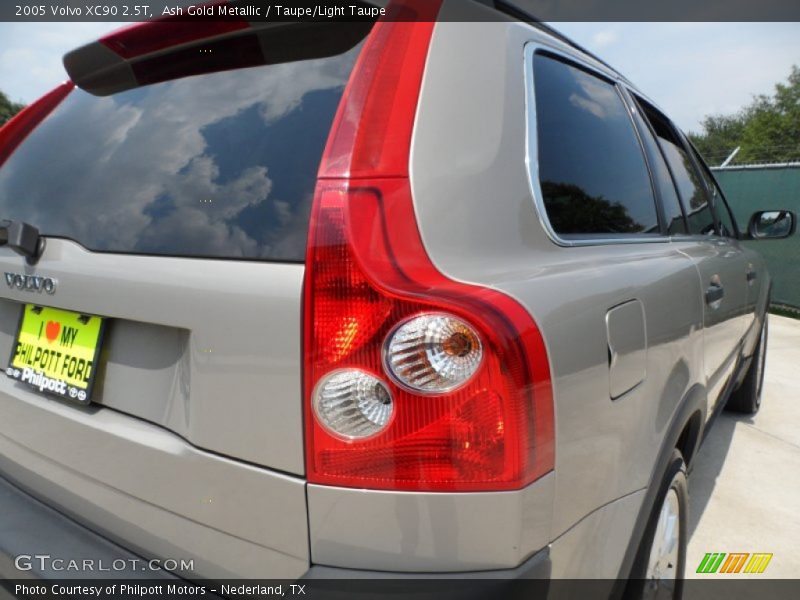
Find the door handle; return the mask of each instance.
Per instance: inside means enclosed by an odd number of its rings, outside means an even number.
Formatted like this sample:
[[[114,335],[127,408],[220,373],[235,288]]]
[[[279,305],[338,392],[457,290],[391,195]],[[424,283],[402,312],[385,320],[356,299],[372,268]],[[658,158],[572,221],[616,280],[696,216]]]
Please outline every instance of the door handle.
[[[752,285],[753,282],[757,279],[758,275],[756,270],[754,269],[748,269],[746,273],[746,279],[748,283]]]
[[[710,286],[707,288],[705,297],[706,299],[706,303],[713,308],[718,308],[719,304],[724,296],[724,290],[723,285],[712,282]]]

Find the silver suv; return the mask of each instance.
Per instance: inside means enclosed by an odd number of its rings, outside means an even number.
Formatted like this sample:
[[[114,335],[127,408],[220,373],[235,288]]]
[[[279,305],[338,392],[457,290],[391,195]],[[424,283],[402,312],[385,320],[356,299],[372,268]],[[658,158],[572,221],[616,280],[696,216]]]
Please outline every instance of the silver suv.
[[[393,2],[379,23],[298,23],[273,26],[242,20],[140,23],[69,53],[64,60],[71,79],[0,129],[0,263],[5,276],[0,302],[0,350],[10,357],[0,388],[0,544],[4,574],[60,575],[53,561],[18,561],[19,555],[106,560],[129,557],[156,558],[181,577],[217,579],[443,574],[572,578],[649,578],[679,593],[687,539],[687,470],[717,409],[757,412],[764,362],[770,282],[763,259],[739,240],[792,235],[796,217],[787,211],[760,212],[740,230],[707,166],[668,117],[619,73],[543,25],[475,1]]]

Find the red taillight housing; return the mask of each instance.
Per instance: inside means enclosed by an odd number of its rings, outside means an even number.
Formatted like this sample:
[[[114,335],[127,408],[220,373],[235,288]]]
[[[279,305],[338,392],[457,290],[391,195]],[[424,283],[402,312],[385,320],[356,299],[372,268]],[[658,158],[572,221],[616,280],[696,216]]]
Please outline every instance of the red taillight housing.
[[[426,253],[417,227],[408,175],[409,152],[420,87],[439,2],[409,0],[391,3],[389,10],[417,11],[417,21],[384,20],[377,23],[368,37],[343,96],[321,166],[311,218],[304,295],[304,374],[308,480],[312,483],[378,489],[448,491],[504,490],[521,488],[553,469],[554,453],[553,404],[545,345],[531,316],[517,301],[498,291],[450,280],[437,270]],[[464,385],[448,393],[419,393],[395,383],[384,370],[384,343],[399,324],[416,315],[441,312],[468,323],[481,339],[483,357],[477,370]],[[378,433],[362,439],[345,439],[321,425],[313,409],[315,387],[331,373],[349,369],[371,375],[382,383],[393,403],[390,420]]]
[[[71,81],[67,81],[58,86],[35,102],[26,107],[0,128],[0,165],[2,165],[9,156],[40,122],[52,112],[75,87]]]

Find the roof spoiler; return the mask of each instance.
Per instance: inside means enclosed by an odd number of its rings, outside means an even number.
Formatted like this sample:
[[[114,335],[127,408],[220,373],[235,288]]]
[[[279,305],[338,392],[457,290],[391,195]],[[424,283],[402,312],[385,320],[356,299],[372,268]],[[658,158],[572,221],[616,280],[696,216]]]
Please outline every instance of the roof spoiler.
[[[181,17],[162,18],[130,25],[66,54],[62,60],[70,79],[81,89],[98,96],[107,96],[141,86],[189,76],[240,68],[330,56],[346,51],[364,38],[372,26],[373,22],[281,22],[249,21],[241,17]],[[222,0],[210,5],[227,4]]]

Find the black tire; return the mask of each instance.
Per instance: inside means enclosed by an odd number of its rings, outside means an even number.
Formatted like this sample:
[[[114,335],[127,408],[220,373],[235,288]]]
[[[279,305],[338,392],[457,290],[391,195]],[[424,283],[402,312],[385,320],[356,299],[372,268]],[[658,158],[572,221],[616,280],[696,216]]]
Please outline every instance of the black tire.
[[[732,393],[726,404],[726,410],[746,414],[754,414],[758,412],[761,402],[767,346],[768,332],[768,314],[765,314],[759,339],[750,365],[747,373],[739,388]]]
[[[683,581],[686,562],[688,531],[688,487],[686,475],[686,466],[682,454],[676,449],[673,453],[663,479],[651,514],[636,556],[624,597],[629,600],[649,599],[680,600],[683,592]],[[671,491],[675,492],[678,509],[678,518],[677,565],[672,565],[675,570],[675,578],[671,588],[667,582],[658,582],[648,570],[662,508],[667,500],[667,496]]]

